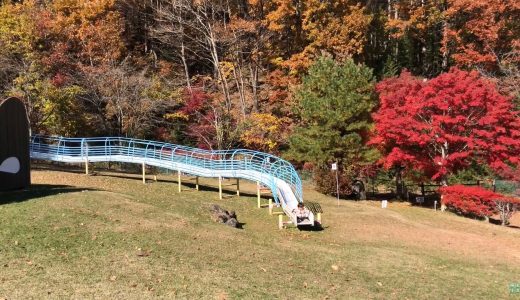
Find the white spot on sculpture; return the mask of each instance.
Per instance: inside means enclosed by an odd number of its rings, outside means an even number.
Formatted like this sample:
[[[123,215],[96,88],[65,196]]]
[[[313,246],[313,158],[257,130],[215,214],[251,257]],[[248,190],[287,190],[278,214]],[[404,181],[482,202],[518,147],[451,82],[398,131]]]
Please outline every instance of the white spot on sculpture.
[[[0,164],[0,172],[15,174],[19,172],[20,170],[20,164],[19,160],[15,157],[10,157],[6,159]]]

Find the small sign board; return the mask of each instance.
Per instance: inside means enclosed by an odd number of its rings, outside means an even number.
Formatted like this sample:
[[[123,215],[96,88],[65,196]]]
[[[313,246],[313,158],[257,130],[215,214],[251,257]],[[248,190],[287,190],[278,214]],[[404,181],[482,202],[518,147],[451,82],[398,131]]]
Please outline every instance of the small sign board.
[[[333,163],[332,166],[332,170],[335,171],[337,170],[337,163]]]
[[[420,204],[424,203],[425,198],[423,197],[416,197],[416,203],[420,203]]]
[[[383,208],[387,208],[388,204],[388,201],[386,200],[382,200],[381,207]]]

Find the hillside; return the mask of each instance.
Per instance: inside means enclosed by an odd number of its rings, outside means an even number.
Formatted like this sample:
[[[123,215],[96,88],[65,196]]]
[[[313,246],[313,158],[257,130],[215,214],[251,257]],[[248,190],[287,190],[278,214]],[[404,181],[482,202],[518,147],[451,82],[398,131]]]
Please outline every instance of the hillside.
[[[343,201],[337,207],[335,199],[315,193],[308,184],[304,194],[306,200],[319,202],[325,210],[323,231],[278,230],[276,217],[269,216],[266,209],[257,209],[253,184],[241,184],[246,195],[238,198],[230,193],[224,200],[219,200],[215,182],[209,179],[201,180],[204,190],[197,192],[184,185],[183,193],[176,192],[175,176],[159,175],[159,181],[143,185],[137,175],[101,172],[94,176],[87,176],[80,173],[41,169],[33,172],[33,186],[30,191],[0,194],[0,213],[3,222],[0,231],[0,296],[8,299],[85,297],[139,299],[155,297],[178,298],[236,299],[240,298],[357,299],[380,298],[390,299],[449,298],[497,299],[509,297],[509,283],[520,282],[520,230],[516,228],[506,228],[402,203],[391,203],[386,210],[379,208],[378,203]],[[213,202],[235,211],[244,229],[234,229],[212,222],[207,209]]]

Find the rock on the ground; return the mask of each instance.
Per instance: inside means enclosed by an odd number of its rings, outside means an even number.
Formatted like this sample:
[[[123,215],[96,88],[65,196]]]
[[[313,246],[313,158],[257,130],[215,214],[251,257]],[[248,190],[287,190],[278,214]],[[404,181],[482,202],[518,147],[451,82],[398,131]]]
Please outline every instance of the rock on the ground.
[[[209,211],[210,209],[212,219],[216,222],[225,224],[232,227],[237,228],[239,224],[237,220],[236,212],[232,211],[230,212],[224,209],[218,205],[217,204],[213,204],[214,205],[211,205]]]

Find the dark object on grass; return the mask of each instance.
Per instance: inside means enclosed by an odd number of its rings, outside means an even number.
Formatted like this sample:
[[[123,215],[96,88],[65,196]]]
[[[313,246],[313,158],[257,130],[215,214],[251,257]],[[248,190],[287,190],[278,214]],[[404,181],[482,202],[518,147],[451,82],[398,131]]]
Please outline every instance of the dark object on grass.
[[[239,224],[237,220],[236,213],[233,211],[228,211],[216,204],[214,204],[210,206],[210,210],[212,218],[215,222],[222,223],[232,227],[237,228],[239,227]]]
[[[29,141],[29,125],[24,104],[18,98],[9,98],[4,101],[0,101],[0,191],[13,190],[27,188],[30,184],[30,164]]]

